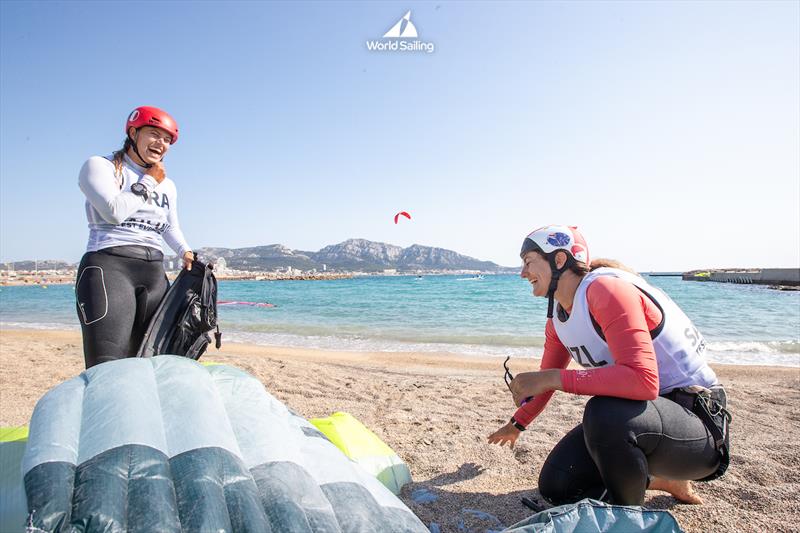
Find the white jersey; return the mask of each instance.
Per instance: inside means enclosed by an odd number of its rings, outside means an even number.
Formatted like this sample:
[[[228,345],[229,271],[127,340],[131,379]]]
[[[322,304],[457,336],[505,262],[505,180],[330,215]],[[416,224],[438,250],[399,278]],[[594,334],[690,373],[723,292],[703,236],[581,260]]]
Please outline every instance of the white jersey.
[[[660,395],[673,389],[693,385],[701,385],[708,388],[718,383],[715,373],[707,364],[704,357],[705,341],[697,329],[681,309],[663,292],[647,283],[643,278],[622,270],[610,268],[600,268],[585,275],[575,294],[572,310],[567,320],[563,321],[557,316],[551,322],[561,342],[570,352],[574,360],[584,367],[593,368],[614,364],[615,360],[604,338],[592,319],[589,309],[586,292],[592,281],[601,276],[613,276],[632,283],[658,306],[662,313],[662,322],[652,333],[658,368]]]
[[[88,253],[114,246],[133,245],[162,249],[162,237],[178,256],[191,249],[185,239],[179,225],[177,211],[177,192],[174,182],[167,177],[159,184],[153,177],[146,174],[146,168],[137,165],[126,155],[123,162],[121,175],[116,175],[113,162],[108,158],[93,156],[82,166],[79,177],[79,185],[87,199],[85,206],[90,232],[87,247]],[[130,185],[137,182],[143,183],[151,193],[147,200],[131,192]]]

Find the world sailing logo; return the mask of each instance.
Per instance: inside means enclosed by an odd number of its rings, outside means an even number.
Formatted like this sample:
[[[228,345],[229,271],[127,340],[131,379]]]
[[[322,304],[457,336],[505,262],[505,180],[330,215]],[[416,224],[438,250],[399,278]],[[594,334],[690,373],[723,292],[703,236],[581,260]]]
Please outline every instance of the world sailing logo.
[[[409,10],[401,19],[384,34],[382,40],[376,40],[366,41],[366,46],[369,51],[399,52],[418,52],[433,53],[435,49],[434,43],[419,40],[416,26],[411,21],[411,11]]]
[[[383,35],[384,38],[392,38],[401,37],[406,38],[419,37],[415,26],[410,20],[411,11],[409,10],[394,26]]]

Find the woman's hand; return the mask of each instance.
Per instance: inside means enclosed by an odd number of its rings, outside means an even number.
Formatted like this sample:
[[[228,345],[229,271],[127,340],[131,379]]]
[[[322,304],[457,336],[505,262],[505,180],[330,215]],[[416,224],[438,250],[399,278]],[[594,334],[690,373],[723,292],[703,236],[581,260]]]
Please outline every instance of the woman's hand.
[[[562,390],[562,385],[559,369],[548,369],[543,371],[520,373],[510,382],[510,387],[515,405],[519,407],[524,401],[531,397],[553,390]]]
[[[514,426],[512,422],[508,422],[508,423],[496,431],[488,437],[488,443],[493,444],[497,444],[502,446],[509,443],[509,447],[513,449],[515,443],[521,433],[521,431]]]
[[[194,253],[190,250],[191,251],[186,251],[183,255],[182,259],[183,263],[183,268],[190,271],[192,268],[192,264],[194,257]]]

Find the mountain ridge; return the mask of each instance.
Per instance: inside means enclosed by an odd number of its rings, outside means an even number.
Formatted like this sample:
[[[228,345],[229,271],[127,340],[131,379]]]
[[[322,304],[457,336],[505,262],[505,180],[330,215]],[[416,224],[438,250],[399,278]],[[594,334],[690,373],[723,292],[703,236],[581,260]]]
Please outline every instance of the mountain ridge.
[[[434,270],[472,270],[498,272],[510,269],[489,261],[484,261],[446,249],[415,244],[405,248],[395,245],[358,238],[351,238],[336,244],[328,245],[315,252],[290,249],[282,244],[276,244],[242,248],[218,248],[206,247],[198,249],[197,253],[206,260],[214,262],[223,257],[227,267],[239,270],[274,270],[280,268],[294,268],[302,270],[312,270],[378,272],[391,269],[399,271]]]
[[[461,254],[447,249],[416,244],[406,247],[360,238],[351,238],[339,243],[325,246],[317,251],[307,251],[290,248],[282,244],[271,244],[238,248],[216,247],[203,247],[196,250],[201,260],[214,263],[223,258],[227,268],[244,271],[267,271],[284,270],[289,268],[306,271],[317,270],[375,273],[391,270],[402,272],[427,271],[456,271],[471,270],[485,272],[508,272],[515,269]],[[76,268],[77,264],[54,260],[39,260],[38,270]],[[34,270],[34,261],[17,261],[4,264],[16,270]],[[177,256],[165,256],[165,266],[177,265]]]

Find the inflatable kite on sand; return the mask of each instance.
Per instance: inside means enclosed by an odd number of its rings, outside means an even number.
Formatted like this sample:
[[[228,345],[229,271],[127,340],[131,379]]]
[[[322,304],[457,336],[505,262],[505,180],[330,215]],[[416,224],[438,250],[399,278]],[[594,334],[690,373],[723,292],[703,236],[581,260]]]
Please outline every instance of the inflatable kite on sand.
[[[351,415],[344,412],[337,412],[326,418],[313,419],[309,421],[346,455],[375,477],[395,494],[399,494],[403,486],[411,481],[411,474],[408,467],[389,446],[384,443],[371,431]]]
[[[14,530],[49,531],[104,531],[156,532],[207,531],[242,532],[427,532],[426,528],[401,501],[371,475],[341,453],[322,433],[266,392],[260,381],[238,369],[222,365],[205,366],[183,357],[161,356],[153,358],[132,358],[100,364],[50,390],[38,403],[32,416],[22,468],[28,510],[12,509],[13,499],[0,503],[3,524],[14,522]]]

